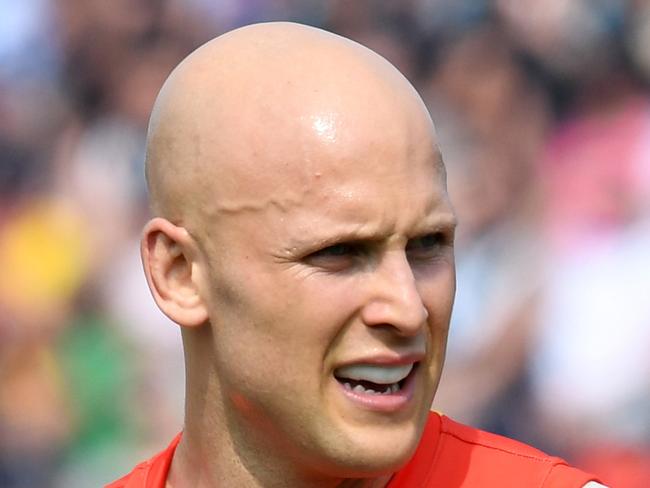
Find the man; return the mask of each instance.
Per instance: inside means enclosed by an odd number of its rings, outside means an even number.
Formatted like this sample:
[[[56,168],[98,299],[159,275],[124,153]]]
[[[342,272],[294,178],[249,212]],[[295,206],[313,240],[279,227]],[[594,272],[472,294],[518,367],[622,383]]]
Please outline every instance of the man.
[[[109,487],[262,487],[535,486],[580,487],[593,478],[527,446],[468,428],[429,411],[441,372],[455,287],[453,244],[455,217],[446,192],[445,173],[431,120],[420,97],[406,79],[383,58],[354,42],[314,28],[287,23],[268,23],[240,28],[205,44],[178,66],[163,87],[154,107],[148,136],[147,175],[154,217],[144,228],[142,243],[143,264],[152,293],[161,310],[182,327],[187,379],[185,426],[168,449]]]

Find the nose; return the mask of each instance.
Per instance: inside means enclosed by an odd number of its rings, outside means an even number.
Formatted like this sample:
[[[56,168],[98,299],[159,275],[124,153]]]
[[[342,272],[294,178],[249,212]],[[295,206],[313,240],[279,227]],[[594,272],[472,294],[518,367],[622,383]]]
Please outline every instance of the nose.
[[[405,336],[413,336],[420,333],[429,315],[417,285],[417,281],[404,251],[395,251],[385,254],[370,278],[369,288],[371,293],[361,312],[361,318],[368,327],[392,327]]]

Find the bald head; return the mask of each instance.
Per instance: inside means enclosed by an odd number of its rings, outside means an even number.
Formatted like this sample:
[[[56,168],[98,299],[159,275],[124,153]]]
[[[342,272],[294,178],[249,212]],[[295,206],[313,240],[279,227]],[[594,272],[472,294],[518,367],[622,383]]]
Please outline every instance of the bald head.
[[[158,215],[188,226],[193,218],[270,206],[289,206],[309,191],[309,180],[354,164],[359,147],[376,145],[394,132],[421,131],[421,138],[432,140],[432,126],[425,107],[410,83],[385,59],[357,43],[322,30],[292,23],[280,22],[247,26],[218,37],[195,51],[174,70],[160,92],[151,118],[147,144],[146,170],[153,210]],[[279,184],[291,186],[293,193],[275,199],[269,187]],[[260,198],[260,191],[266,192],[266,199]],[[267,181],[280,175],[280,181]]]

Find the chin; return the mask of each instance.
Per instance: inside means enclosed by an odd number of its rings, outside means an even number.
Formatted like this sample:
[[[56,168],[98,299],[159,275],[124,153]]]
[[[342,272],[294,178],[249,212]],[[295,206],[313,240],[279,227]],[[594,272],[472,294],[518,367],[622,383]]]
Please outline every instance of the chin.
[[[337,477],[346,478],[359,478],[374,477],[391,474],[403,467],[412,457],[417,447],[423,427],[411,423],[405,426],[384,426],[357,428],[332,443],[326,455],[329,459],[328,473],[336,472]]]

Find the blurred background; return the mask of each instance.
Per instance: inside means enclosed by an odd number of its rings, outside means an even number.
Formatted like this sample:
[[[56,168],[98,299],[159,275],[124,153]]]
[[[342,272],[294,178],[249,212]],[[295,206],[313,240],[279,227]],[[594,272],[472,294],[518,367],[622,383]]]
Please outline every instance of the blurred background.
[[[257,21],[293,20],[325,28],[368,45],[394,63],[422,93],[437,126],[449,174],[449,188],[461,222],[457,243],[458,291],[445,372],[434,407],[458,420],[526,441],[600,475],[611,487],[648,488],[650,479],[650,1],[643,0],[405,0],[397,1],[229,0],[0,0],[0,486],[4,488],[88,488],[114,479],[167,444],[182,425],[183,365],[179,330],[155,309],[141,272],[138,251],[139,232],[148,215],[143,174],[144,140],[148,115],[159,87],[174,65],[201,43],[234,27]]]

